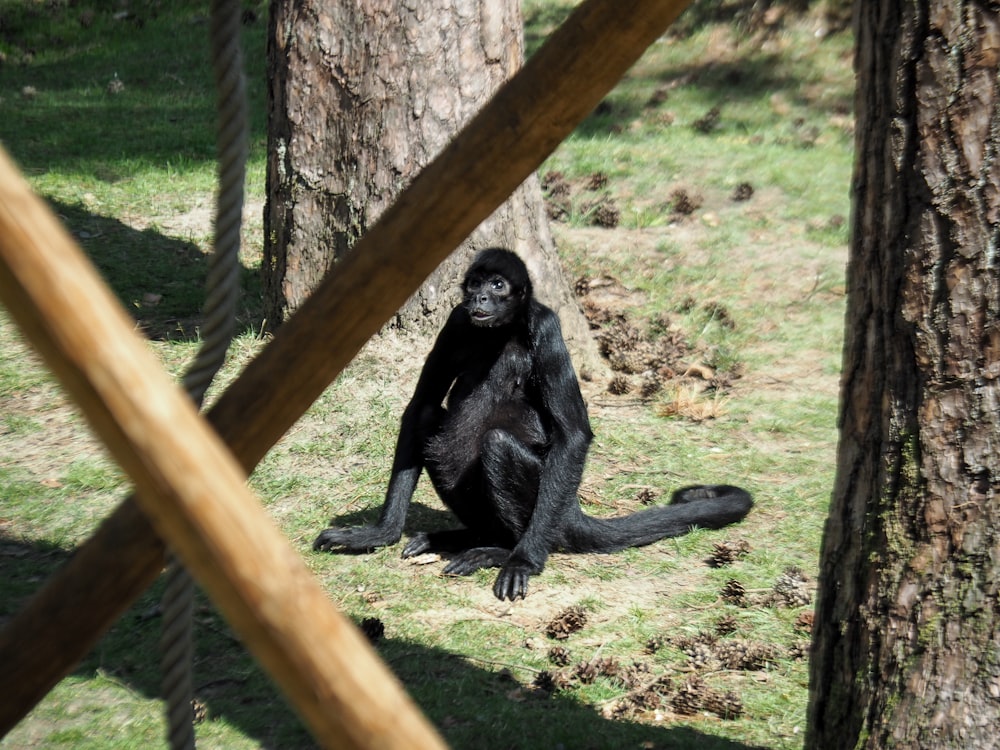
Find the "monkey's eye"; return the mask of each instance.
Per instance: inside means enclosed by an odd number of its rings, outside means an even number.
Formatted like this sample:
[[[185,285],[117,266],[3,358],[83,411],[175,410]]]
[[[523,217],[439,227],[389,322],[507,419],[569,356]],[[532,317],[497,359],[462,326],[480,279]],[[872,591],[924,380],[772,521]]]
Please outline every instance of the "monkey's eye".
[[[505,287],[505,281],[500,278],[495,278],[491,280],[490,285],[493,290],[497,292],[501,292]]]

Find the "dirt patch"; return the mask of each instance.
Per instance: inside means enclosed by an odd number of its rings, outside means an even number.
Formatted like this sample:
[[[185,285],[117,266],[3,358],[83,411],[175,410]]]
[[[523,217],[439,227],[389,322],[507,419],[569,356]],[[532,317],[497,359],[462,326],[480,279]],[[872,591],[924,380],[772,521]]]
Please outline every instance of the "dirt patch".
[[[532,578],[528,596],[515,602],[497,600],[489,586],[483,586],[469,579],[453,579],[449,584],[461,589],[462,597],[467,602],[465,606],[423,609],[416,616],[426,624],[441,625],[468,620],[501,622],[522,629],[526,638],[534,639],[533,648],[547,647],[551,640],[546,633],[547,626],[561,613],[570,608],[580,606],[582,600],[602,602],[599,610],[587,610],[587,621],[590,627],[584,626],[572,635],[570,646],[588,647],[599,643],[590,632],[601,632],[600,624],[616,621],[625,616],[630,609],[653,611],[663,608],[666,600],[673,592],[697,585],[704,580],[709,567],[679,574],[673,573],[664,576],[632,575],[626,570],[612,580],[601,580],[592,576],[594,559],[614,564],[612,557],[600,558],[555,553],[550,557],[545,574]],[[412,566],[414,576],[434,575],[438,563]],[[573,581],[586,583],[585,588],[573,585]],[[552,582],[553,573],[564,580]]]

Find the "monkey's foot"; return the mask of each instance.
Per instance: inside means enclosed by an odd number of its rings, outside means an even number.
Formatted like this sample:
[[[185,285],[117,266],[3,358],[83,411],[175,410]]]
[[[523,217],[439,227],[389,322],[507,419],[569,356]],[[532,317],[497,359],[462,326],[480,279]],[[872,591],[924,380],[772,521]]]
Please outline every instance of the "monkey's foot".
[[[393,544],[399,540],[400,534],[388,533],[376,526],[341,529],[336,527],[329,527],[320,533],[313,544],[313,551],[333,551],[338,548],[348,551],[359,552]]]
[[[469,575],[480,569],[498,567],[502,566],[508,559],[510,555],[510,550],[502,547],[476,547],[459,553],[453,557],[443,570],[444,575]]]

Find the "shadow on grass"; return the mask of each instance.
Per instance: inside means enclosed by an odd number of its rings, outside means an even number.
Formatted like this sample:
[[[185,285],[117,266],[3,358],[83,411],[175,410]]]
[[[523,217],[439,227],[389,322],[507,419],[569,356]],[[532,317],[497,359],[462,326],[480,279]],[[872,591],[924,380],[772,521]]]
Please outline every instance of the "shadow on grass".
[[[419,501],[412,501],[408,509],[405,530],[405,534],[434,531],[456,527],[459,523],[454,514],[441,508],[431,507]],[[375,524],[378,519],[381,507],[377,504],[366,508],[340,514],[329,519],[329,525],[340,528],[346,528]]]
[[[580,703],[570,695],[546,696],[515,682],[505,673],[481,669],[467,662],[463,655],[392,638],[392,623],[386,623],[387,635],[375,647],[452,748],[508,749],[513,748],[703,748],[707,750],[749,750],[752,746],[715,737],[688,727],[673,727],[605,719],[593,708]],[[208,601],[201,596],[196,611],[195,687],[197,699],[206,706],[207,722],[223,722],[267,748],[291,750],[317,747],[309,734],[263,671],[256,664]],[[129,609],[74,672],[77,707],[89,704],[88,685],[94,683],[94,706],[78,715],[89,714],[88,737],[94,746],[125,740],[128,730],[115,710],[108,722],[92,722],[92,716],[109,700],[108,681],[134,694],[153,700],[159,693],[159,645],[161,619],[156,611],[163,585],[159,581]],[[20,604],[44,583],[45,579],[68,559],[70,551],[44,543],[30,543],[0,535],[0,623],[15,615]],[[46,746],[45,729],[35,726],[29,732]],[[44,644],[24,644],[25,648],[40,647]],[[12,741],[23,728],[15,728]]]
[[[209,46],[209,7],[205,3],[185,0],[170,3],[134,2],[124,9],[105,0],[44,3],[0,2],[0,45],[7,56],[0,68],[0,100],[7,100],[7,116],[0,119],[0,135],[26,170],[33,173],[67,169],[109,180],[142,164],[180,166],[212,162],[215,157],[213,129],[215,113]],[[265,135],[265,43],[267,8],[263,0],[247,0],[240,34],[250,95],[254,102],[250,124],[253,142],[262,142]]]
[[[137,230],[113,218],[95,214],[78,205],[51,203],[52,208],[89,257],[144,335],[155,340],[197,341],[205,297],[205,283],[208,267],[208,255],[191,242],[167,236],[153,229]],[[242,292],[238,312],[237,331],[251,327],[256,329],[262,319],[262,297],[259,271],[243,267],[241,281]],[[88,311],[80,309],[79,314],[85,317]]]

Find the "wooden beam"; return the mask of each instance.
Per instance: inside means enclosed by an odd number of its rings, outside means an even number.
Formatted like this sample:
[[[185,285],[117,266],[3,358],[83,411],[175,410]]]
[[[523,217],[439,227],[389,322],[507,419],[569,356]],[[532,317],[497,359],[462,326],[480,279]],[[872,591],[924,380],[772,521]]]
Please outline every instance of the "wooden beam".
[[[650,43],[654,42],[687,5],[689,0],[587,0],[401,195],[221,398],[208,416],[245,470],[251,470],[440,262],[536,168],[608,92]],[[0,735],[21,718],[86,652],[159,570],[162,546],[152,528],[125,503],[61,572],[56,574],[0,634],[0,664],[14,663],[17,669],[0,669]],[[58,632],[66,644],[57,657],[49,658],[39,648],[25,654],[24,638],[34,635],[43,643]],[[122,526],[137,543],[124,554],[82,554],[86,549],[112,550]],[[80,622],[80,594],[101,580],[102,597],[85,605],[89,616]],[[155,550],[155,554],[136,554],[133,549]]]
[[[175,550],[325,747],[444,748],[441,740],[352,623],[337,612],[323,590],[247,488],[244,471],[177,384],[172,382],[82,252],[39,198],[33,196],[6,156],[0,154],[0,292],[14,315],[90,421],[116,460],[135,482],[138,503],[161,537]],[[21,649],[49,650],[36,636]]]

